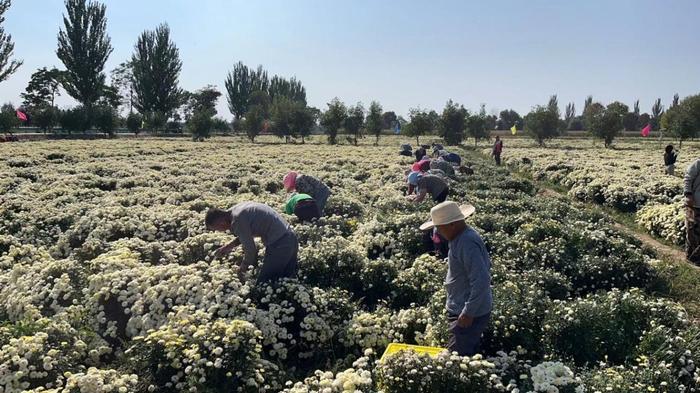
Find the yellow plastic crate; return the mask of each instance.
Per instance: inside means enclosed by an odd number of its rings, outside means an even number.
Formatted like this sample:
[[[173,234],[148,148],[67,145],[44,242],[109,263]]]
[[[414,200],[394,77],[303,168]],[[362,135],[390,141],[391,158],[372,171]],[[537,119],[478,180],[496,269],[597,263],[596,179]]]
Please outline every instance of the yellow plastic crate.
[[[413,345],[398,343],[390,343],[387,347],[380,360],[383,361],[387,357],[402,350],[411,350],[417,353],[426,354],[432,357],[434,357],[441,352],[447,350],[444,348],[423,346]]]

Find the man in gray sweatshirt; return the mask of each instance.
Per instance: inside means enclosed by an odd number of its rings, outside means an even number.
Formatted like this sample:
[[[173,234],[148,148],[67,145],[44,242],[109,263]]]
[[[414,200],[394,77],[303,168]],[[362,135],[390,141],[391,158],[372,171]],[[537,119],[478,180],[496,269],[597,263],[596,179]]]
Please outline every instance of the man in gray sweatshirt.
[[[440,234],[449,241],[448,268],[445,284],[447,295],[446,307],[448,316],[450,336],[447,349],[462,356],[472,356],[478,352],[481,336],[488,325],[493,305],[490,273],[491,261],[483,241],[478,233],[466,224],[465,218],[474,213],[474,207],[470,205],[459,206],[454,202],[449,201],[438,204],[431,209],[431,220],[420,226],[421,231],[435,227]]]
[[[206,213],[205,222],[207,229],[224,232],[229,231],[237,237],[232,242],[216,250],[216,257],[220,257],[229,253],[238,245],[242,245],[244,252],[244,259],[240,264],[239,277],[243,278],[249,267],[257,265],[257,255],[258,251],[254,241],[255,237],[260,237],[265,247],[265,254],[258,278],[258,282],[272,281],[279,278],[296,276],[297,267],[298,241],[295,234],[286,221],[272,208],[264,204],[253,202],[242,202],[228,210],[216,209],[211,209]]]
[[[688,260],[696,264],[700,264],[700,159],[689,166],[684,179],[684,192],[686,199],[686,255]]]

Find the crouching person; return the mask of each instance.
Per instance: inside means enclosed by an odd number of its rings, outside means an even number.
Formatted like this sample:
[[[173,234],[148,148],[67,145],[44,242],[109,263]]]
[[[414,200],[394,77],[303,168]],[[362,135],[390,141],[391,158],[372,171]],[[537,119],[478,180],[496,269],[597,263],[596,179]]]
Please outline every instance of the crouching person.
[[[253,202],[243,202],[236,205],[229,210],[211,209],[206,213],[205,222],[207,229],[224,232],[229,231],[237,237],[230,243],[218,249],[215,254],[216,258],[229,254],[235,247],[242,245],[244,253],[244,258],[240,265],[239,276],[242,280],[249,267],[257,265],[257,248],[253,238],[260,237],[265,247],[265,253],[257,282],[273,281],[277,279],[287,277],[291,278],[296,276],[297,268],[298,241],[296,235],[285,220],[270,207],[264,204]]]
[[[482,334],[488,326],[492,309],[492,294],[490,273],[491,261],[483,241],[477,232],[466,224],[465,219],[474,213],[475,209],[470,205],[459,206],[454,202],[449,201],[437,205],[431,209],[431,220],[420,226],[423,231],[436,227],[438,233],[449,241],[448,268],[445,284],[447,295],[446,306],[450,332],[450,338],[448,342],[448,349],[462,356],[472,356],[479,351]]]
[[[290,197],[285,206],[285,212],[288,214],[294,214],[302,222],[308,222],[320,218],[321,215],[320,210],[315,200],[310,195],[301,193],[295,193]]]

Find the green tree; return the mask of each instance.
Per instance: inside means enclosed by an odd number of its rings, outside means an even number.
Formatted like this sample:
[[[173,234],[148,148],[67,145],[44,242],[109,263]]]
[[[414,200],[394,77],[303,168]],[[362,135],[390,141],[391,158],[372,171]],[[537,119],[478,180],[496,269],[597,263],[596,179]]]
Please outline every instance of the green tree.
[[[419,137],[429,133],[435,128],[435,124],[428,111],[417,108],[413,108],[409,110],[409,123],[405,126],[404,131],[405,135],[416,137],[416,143],[420,145]]]
[[[623,126],[626,131],[633,131],[638,129],[640,127],[638,126],[639,120],[639,116],[633,112],[629,112],[624,115],[623,120]]]
[[[653,131],[654,130],[659,130],[661,116],[663,115],[664,111],[664,107],[661,103],[661,99],[659,98],[658,98],[652,107],[651,123]]]
[[[4,15],[11,5],[11,0],[0,0],[0,83],[6,80],[23,64],[23,60],[16,60],[12,59],[14,50],[14,43],[10,34],[7,34],[4,29],[3,24],[5,20]]]
[[[45,133],[48,132],[52,132],[59,120],[60,115],[60,111],[56,107],[52,107],[47,105],[42,105],[44,106],[34,107],[32,114],[32,122],[40,129]]]
[[[627,113],[629,112],[629,107],[623,103],[622,103],[618,101],[614,101],[608,105],[606,109],[612,111],[616,112],[621,118]]]
[[[211,115],[211,112],[204,110],[199,110],[194,112],[187,122],[186,125],[187,130],[191,133],[194,141],[203,141],[211,136],[211,132],[214,126],[214,121]]]
[[[329,144],[336,144],[338,131],[342,127],[347,115],[347,109],[344,103],[342,102],[337,97],[327,104],[328,108],[322,115],[320,120],[322,125],[325,129],[325,132],[328,136],[328,140]]]
[[[358,102],[355,106],[348,107],[347,111],[347,115],[344,121],[344,128],[348,134],[353,135],[354,139],[354,145],[357,146],[358,144],[358,139],[363,137],[362,131],[364,126],[365,110],[362,103]]]
[[[518,130],[522,130],[524,125],[522,117],[514,110],[510,109],[508,110],[504,110],[500,112],[498,121],[497,122],[497,130],[509,130],[514,124]]]
[[[679,103],[679,94],[677,93],[675,94],[674,95],[673,100],[671,106],[671,108],[676,107]]]
[[[302,83],[294,77],[288,80],[279,76],[274,76],[270,81],[268,92],[273,102],[276,97],[285,97],[292,101],[297,101],[306,105],[306,91]]]
[[[26,89],[21,95],[23,99],[23,103],[26,107],[30,108],[48,106],[55,107],[55,97],[60,96],[60,87],[62,76],[62,72],[55,68],[48,70],[45,66],[33,73]]]
[[[13,129],[19,127],[20,121],[17,117],[15,108],[12,103],[7,103],[2,105],[0,109],[0,132],[7,133],[11,133]]]
[[[111,71],[110,76],[111,82],[113,87],[121,98],[121,103],[119,104],[128,106],[129,114],[133,113],[135,95],[133,79],[133,66],[130,60],[121,64]]]
[[[186,108],[185,113],[186,111],[185,119],[188,120],[194,113],[201,112],[207,113],[211,117],[215,116],[217,113],[216,107],[218,100],[222,95],[215,86],[208,85],[192,93],[183,94]]]
[[[672,106],[663,114],[660,122],[661,128],[667,130],[671,136],[679,140],[679,148],[683,141],[689,139],[696,138],[700,130],[700,95],[686,97],[686,98]]]
[[[225,81],[225,85],[229,109],[235,119],[241,119],[248,111],[250,104],[250,96],[256,91],[268,91],[269,87],[269,80],[267,72],[260,66],[255,70],[251,70],[241,62],[234,65],[233,70],[229,72]]]
[[[272,101],[269,95],[266,90],[257,90],[250,94],[249,101],[249,107],[257,106],[263,111],[264,119],[269,119],[271,115],[272,105]]]
[[[128,130],[136,135],[139,133],[143,123],[143,118],[140,114],[136,113],[130,113],[127,117],[126,122],[126,126]]]
[[[583,120],[585,128],[590,131],[592,126],[593,119],[604,111],[605,107],[601,104],[597,102],[595,102],[587,105],[584,111],[583,116]]]
[[[57,55],[66,68],[62,82],[64,88],[68,94],[79,102],[89,110],[92,106],[101,96],[105,82],[104,66],[112,51],[111,41],[106,31],[107,24],[106,11],[106,6],[96,2],[84,0],[66,0],[65,4],[67,13],[63,19],[64,27],[59,31]]]
[[[385,129],[389,129],[393,128],[394,125],[397,120],[397,116],[395,112],[391,111],[389,111],[382,114],[382,128]]]
[[[297,103],[292,114],[290,122],[291,134],[300,136],[302,139],[302,143],[305,143],[305,137],[309,136],[315,124],[318,117],[318,110],[314,110],[303,105]]]
[[[383,126],[382,112],[383,110],[382,106],[376,101],[372,101],[369,108],[365,122],[367,132],[375,136],[375,146],[378,145],[379,140]]]
[[[642,113],[639,118],[639,122],[640,128],[642,128],[651,123],[651,116],[647,113]]]
[[[272,129],[273,134],[280,138],[285,138],[285,142],[288,142],[289,137],[297,137],[293,134],[292,125],[292,120],[295,109],[298,104],[294,101],[287,97],[279,94],[273,101],[271,113]]]
[[[455,103],[449,99],[439,119],[438,124],[439,136],[443,138],[448,145],[456,145],[462,142],[464,138],[464,132],[466,128],[466,117],[468,113],[464,107]]]
[[[550,97],[548,104],[548,109],[553,112],[556,116],[558,121],[561,117],[561,115],[560,110],[558,106],[558,98],[556,94],[555,94],[551,96]]]
[[[576,115],[575,105],[574,102],[570,102],[566,107],[565,112],[565,116],[564,120],[566,124],[566,130],[570,129],[574,119],[575,119]]]
[[[640,109],[639,100],[636,100],[634,104],[634,109],[633,113],[639,117],[640,113]]]
[[[118,115],[118,111],[122,104],[124,99],[120,94],[118,89],[114,86],[109,86],[105,85],[102,89],[102,93],[100,98],[98,99],[97,104],[101,106],[111,106]]]
[[[591,134],[603,140],[606,148],[611,146],[614,139],[623,130],[623,124],[622,122],[624,114],[621,107],[614,102],[610,104],[602,111],[591,114],[590,120],[590,126],[589,130]]]
[[[248,111],[245,115],[244,126],[247,135],[251,142],[255,142],[255,138],[259,135],[263,128],[266,120],[265,113],[265,109],[258,105],[251,105]]]
[[[586,112],[586,110],[590,104],[591,105],[593,102],[593,98],[590,94],[589,96],[587,96],[584,102],[583,112]]]
[[[131,61],[133,72],[133,86],[135,94],[134,107],[145,116],[159,119],[165,117],[165,122],[182,103],[182,91],[178,86],[182,63],[179,56],[179,50],[171,39],[170,30],[167,24],[162,24],[153,31],[144,31],[138,39]],[[151,122],[151,126],[156,125]]]
[[[535,106],[531,112],[526,115],[524,119],[525,127],[525,132],[538,142],[539,146],[544,146],[545,141],[559,135],[559,120],[554,112],[549,107],[539,106]]]
[[[117,127],[118,127],[119,119],[118,115],[116,111],[113,106],[107,105],[100,105],[94,108],[94,124],[97,129],[103,133],[109,136],[113,136]]]
[[[488,138],[489,134],[487,124],[487,116],[484,104],[482,105],[479,113],[471,115],[467,113],[467,127],[466,131],[468,136],[474,138],[475,147],[479,140]]]
[[[62,129],[70,135],[72,131],[85,132],[91,127],[91,120],[88,111],[82,105],[74,108],[65,110],[61,113],[59,120]]]

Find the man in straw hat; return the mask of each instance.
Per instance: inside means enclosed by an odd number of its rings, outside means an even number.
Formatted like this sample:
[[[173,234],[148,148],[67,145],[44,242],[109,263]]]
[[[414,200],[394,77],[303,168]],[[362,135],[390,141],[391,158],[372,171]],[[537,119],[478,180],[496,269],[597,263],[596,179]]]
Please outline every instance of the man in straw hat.
[[[489,322],[492,305],[492,295],[490,273],[490,258],[482,239],[478,233],[466,224],[465,219],[474,213],[475,209],[472,205],[459,205],[451,200],[439,204],[431,209],[431,220],[421,225],[420,229],[424,231],[435,227],[437,232],[449,241],[448,270],[445,282],[447,297],[446,304],[450,334],[448,349],[462,356],[471,356],[478,352],[481,336]]]

